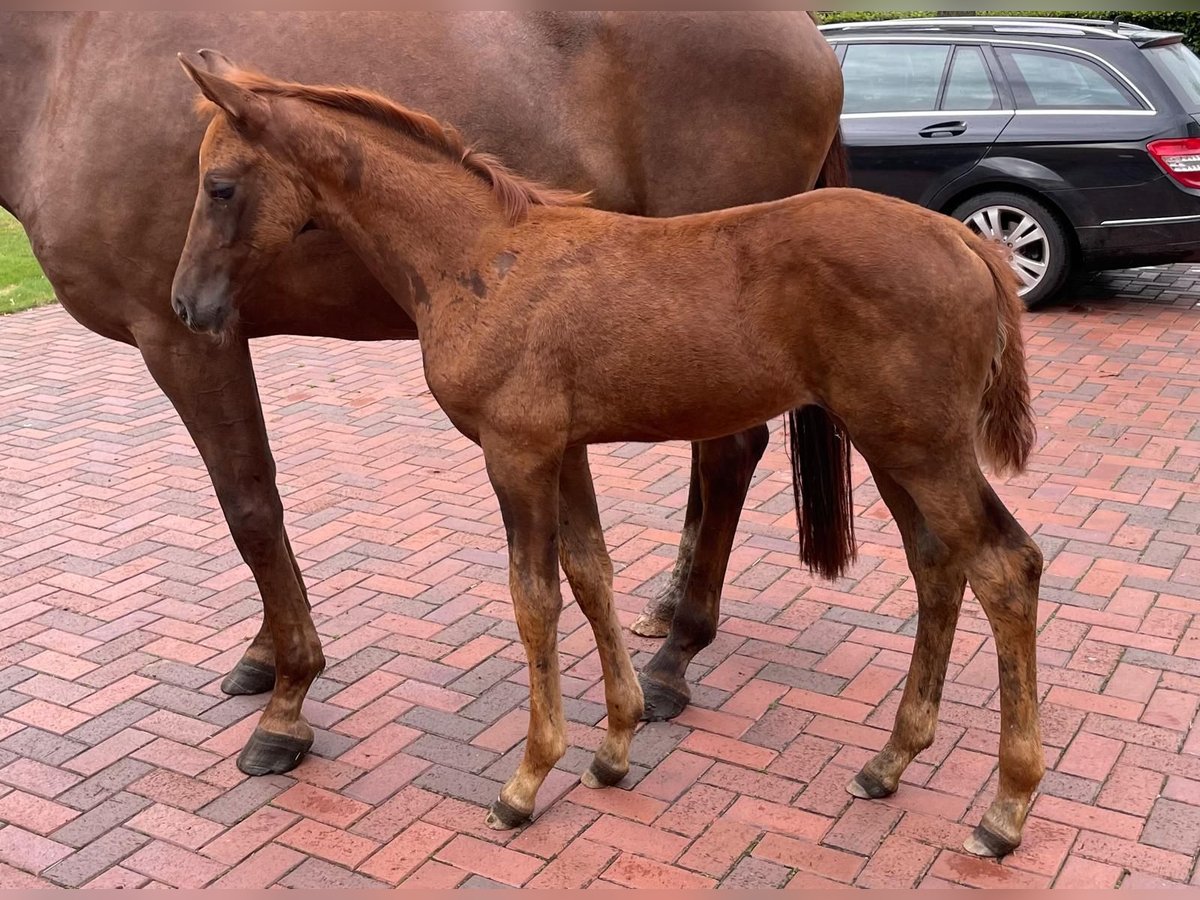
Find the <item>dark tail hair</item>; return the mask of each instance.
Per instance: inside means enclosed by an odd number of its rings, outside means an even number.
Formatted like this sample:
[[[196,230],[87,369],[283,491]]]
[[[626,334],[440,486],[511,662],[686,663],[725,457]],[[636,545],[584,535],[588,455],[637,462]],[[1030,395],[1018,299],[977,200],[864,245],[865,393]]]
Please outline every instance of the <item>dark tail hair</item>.
[[[1000,245],[971,234],[971,247],[987,265],[995,281],[997,308],[997,329],[996,348],[988,383],[983,396],[977,427],[977,444],[980,454],[992,467],[996,474],[1023,472],[1036,438],[1036,430],[1031,402],[1021,325],[1024,305],[1018,294],[1018,280],[1007,259],[1005,249]]]
[[[799,556],[808,568],[826,578],[835,578],[843,574],[856,557],[852,497],[850,441],[844,430],[827,411],[818,406],[805,406],[788,413],[785,422],[785,440],[792,469],[794,498],[799,536]],[[849,181],[846,151],[840,127],[835,134],[816,182],[816,188],[848,186]]]
[[[840,125],[834,136],[815,184],[815,188],[846,187],[850,184],[847,152],[843,140]]]
[[[799,556],[810,570],[830,580],[843,574],[856,557],[851,476],[851,444],[844,430],[825,409],[817,406],[806,406],[788,412],[786,420],[785,437],[792,471],[793,491],[799,537]]]

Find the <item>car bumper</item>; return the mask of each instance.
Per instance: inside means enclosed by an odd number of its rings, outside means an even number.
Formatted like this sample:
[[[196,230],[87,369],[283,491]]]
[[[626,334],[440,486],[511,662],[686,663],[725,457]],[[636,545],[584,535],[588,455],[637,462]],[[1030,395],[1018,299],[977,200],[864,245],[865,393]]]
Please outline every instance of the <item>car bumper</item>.
[[[1076,232],[1085,267],[1091,269],[1126,267],[1188,262],[1200,262],[1200,214],[1168,217],[1109,221],[1096,226],[1077,228]]]

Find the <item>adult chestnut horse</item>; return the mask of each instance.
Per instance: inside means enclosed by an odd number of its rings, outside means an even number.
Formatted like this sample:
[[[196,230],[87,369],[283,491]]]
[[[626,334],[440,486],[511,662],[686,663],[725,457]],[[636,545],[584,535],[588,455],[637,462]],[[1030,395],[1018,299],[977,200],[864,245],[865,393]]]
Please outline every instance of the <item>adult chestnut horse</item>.
[[[405,98],[462,126],[474,141],[548,184],[591,192],[597,207],[652,216],[674,215],[787,196],[813,187],[829,152],[827,183],[836,183],[841,145],[834,146],[842,95],[839,65],[806,13],[499,13],[0,14],[0,204],[20,218],[63,306],[81,323],[102,335],[137,346],[153,376],[176,407],[205,461],[234,540],[261,590],[267,615],[256,638],[222,686],[229,694],[269,691],[276,675],[269,612],[306,601],[302,578],[289,544],[246,339],[284,333],[358,339],[415,338],[415,326],[338,239],[325,230],[305,234],[260,276],[242,306],[238,334],[221,344],[183,329],[170,307],[169,288],[186,232],[202,125],[186,111],[189,86],[163,69],[177,49],[219,45],[293,77],[365,84]],[[759,426],[739,435],[693,445],[692,481],[680,550],[671,585],[636,626],[642,633],[663,634],[681,597],[687,611],[644,674],[651,715],[672,716],[687,702],[686,665],[715,634],[720,590],[741,507],[768,433]],[[809,459],[812,480],[838,483],[838,463]],[[834,433],[830,420],[817,412],[807,423],[817,447]],[[269,768],[295,764],[280,756]]]
[[[836,417],[868,463],[901,528],[919,585],[951,633],[966,579],[989,617],[998,650],[1002,718],[998,794],[966,845],[977,854],[1000,855],[1016,847],[1044,765],[1038,723],[1035,636],[1042,554],[993,492],[978,466],[977,452],[999,471],[1022,469],[1035,440],[1015,278],[1001,250],[953,219],[895,199],[842,187],[722,211],[653,219],[584,208],[580,198],[521,180],[488,155],[469,149],[454,129],[367,91],[275,81],[206,50],[202,69],[180,60],[215,110],[200,151],[199,189],[173,289],[173,307],[189,328],[219,336],[236,329],[244,284],[313,225],[340,235],[417,325],[428,387],[455,427],[480,445],[506,528],[514,612],[529,664],[530,716],[524,758],[488,813],[494,829],[528,822],[540,785],[567,748],[557,652],[560,562],[597,639],[607,701],[607,733],[582,781],[591,788],[617,783],[629,769],[629,745],[643,702],[612,604],[612,574],[586,459],[588,443],[679,439],[701,441],[734,434],[786,412],[794,427],[802,408],[817,405]],[[273,746],[306,748],[312,734],[298,707],[321,664],[320,645],[308,611],[299,603],[276,611],[278,684],[261,721]],[[892,793],[910,760],[932,740],[940,680],[907,685],[890,742],[850,784],[860,797]],[[822,561],[835,571],[850,558],[851,546],[839,544]]]

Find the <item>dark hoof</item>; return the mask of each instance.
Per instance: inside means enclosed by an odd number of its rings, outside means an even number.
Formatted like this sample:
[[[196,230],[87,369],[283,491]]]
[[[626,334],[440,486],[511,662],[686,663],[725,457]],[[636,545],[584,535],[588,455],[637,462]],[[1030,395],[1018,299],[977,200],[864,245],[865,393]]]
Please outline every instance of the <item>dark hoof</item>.
[[[531,814],[521,812],[505,802],[501,798],[497,798],[492,804],[486,820],[487,826],[493,830],[500,831],[515,829],[527,824],[531,819]]]
[[[625,776],[628,770],[622,771],[616,769],[603,762],[598,758],[594,758],[589,768],[584,774],[581,779],[584,786],[594,789],[613,786],[619,783]]]
[[[644,708],[641,721],[664,721],[678,716],[689,704],[690,696],[639,674],[639,678],[644,698]]]
[[[988,858],[1001,858],[1016,849],[1019,845],[1020,841],[1015,842],[994,833],[980,824],[964,842],[964,849],[973,855]]]
[[[254,776],[270,774],[283,774],[295,768],[311,747],[313,742],[312,738],[302,739],[280,734],[269,733],[258,727],[237,759],[237,767],[245,774]]]
[[[861,799],[881,799],[892,795],[894,791],[890,789],[880,780],[864,770],[857,774],[847,786],[847,791],[854,796]]]
[[[221,683],[221,691],[230,696],[259,694],[273,690],[275,681],[275,667],[242,658]]]

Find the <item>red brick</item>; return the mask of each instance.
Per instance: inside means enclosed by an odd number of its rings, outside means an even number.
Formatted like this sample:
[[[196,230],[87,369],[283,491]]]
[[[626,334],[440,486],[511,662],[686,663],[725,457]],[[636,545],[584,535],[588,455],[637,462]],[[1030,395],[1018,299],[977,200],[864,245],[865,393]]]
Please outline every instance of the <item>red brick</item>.
[[[712,879],[695,874],[679,868],[628,853],[622,853],[618,858],[603,874],[604,879],[615,884],[633,888],[672,890],[690,890],[712,887],[716,885]]]
[[[213,888],[228,889],[259,890],[268,887],[298,865],[305,859],[304,855],[290,848],[274,844],[269,844],[256,850],[243,862],[233,868],[213,884]]]
[[[1093,780],[1102,781],[1106,778],[1125,746],[1119,741],[1081,731],[1074,739],[1055,767],[1057,771]]]
[[[937,854],[937,849],[894,833],[884,840],[878,851],[872,854],[855,883],[858,887],[869,888],[908,889],[916,886],[922,876],[928,869]]]
[[[633,792],[620,789],[594,790],[580,785],[567,793],[567,799],[574,803],[605,813],[609,813],[646,824],[652,822],[669,806],[662,801]]]
[[[379,847],[376,842],[320,822],[303,818],[279,837],[278,841],[310,855],[319,857],[339,865],[354,868]]]
[[[219,877],[226,869],[222,864],[155,839],[122,862],[122,866],[179,888],[194,889],[203,887]]]
[[[13,823],[0,829],[0,861],[22,870],[36,874],[70,854],[71,848],[21,828]]]
[[[755,857],[777,862],[791,868],[807,871],[841,882],[850,883],[863,866],[864,859],[859,856],[769,832],[757,845],[752,852]]]
[[[1130,870],[1147,872],[1178,881],[1186,879],[1191,870],[1193,861],[1189,856],[1106,835],[1083,832],[1079,837],[1074,848],[1074,853],[1095,860],[1123,866]]]
[[[58,734],[65,734],[88,721],[88,715],[58,705],[35,699],[6,713],[8,717],[18,722]]]
[[[789,689],[785,686],[758,679],[752,679],[734,693],[732,697],[722,705],[721,711],[734,716],[756,720],[762,717]]]
[[[1200,703],[1200,696],[1160,688],[1154,693],[1141,718],[1145,723],[1175,730],[1184,731],[1190,730],[1197,708]]]
[[[600,874],[609,864],[618,852],[613,848],[593,843],[582,837],[573,841],[528,883],[529,888],[570,890],[584,887]]]
[[[362,872],[392,884],[398,883],[410,874],[454,836],[453,832],[422,822],[416,822],[381,849],[359,868]]]
[[[518,887],[529,881],[544,863],[535,857],[485,843],[467,835],[458,835],[436,853],[437,860],[507,885]]]
[[[755,825],[767,830],[803,838],[816,842],[821,840],[832,824],[832,820],[798,809],[750,797],[740,797],[727,812],[727,817],[733,820]]]
[[[0,822],[18,826],[34,833],[45,836],[56,830],[79,815],[78,811],[46,799],[20,791],[13,791],[0,798]]]
[[[1053,686],[1047,696],[1047,701],[1087,712],[1093,712],[1136,721],[1142,713],[1143,704],[1110,696],[1102,696],[1060,686]]]
[[[1163,777],[1160,773],[1119,763],[1111,772],[1096,801],[1100,806],[1143,817],[1148,815],[1161,789]]]
[[[402,886],[407,889],[420,890],[444,890],[456,887],[462,882],[469,877],[469,873],[451,866],[430,859],[422,865],[403,882]]]
[[[1033,890],[1049,887],[1050,878],[1022,871],[996,862],[943,849],[930,870],[931,875],[956,883],[979,888],[1000,888],[1020,890]]]
[[[299,818],[294,814],[269,807],[264,807],[256,811],[205,845],[202,851],[204,855],[229,865],[237,865],[269,841],[280,834]]]
[[[1072,856],[1066,860],[1053,885],[1056,888],[1083,890],[1108,890],[1117,886],[1125,872],[1121,867],[1109,865],[1085,858]]]
[[[274,799],[274,804],[320,822],[340,828],[345,828],[363,816],[370,808],[367,804],[341,796],[321,788],[302,783],[296,785]]]
[[[683,749],[704,756],[714,757],[734,764],[756,769],[764,769],[774,761],[778,754],[774,751],[719,735],[696,731],[689,734],[679,746]]]

